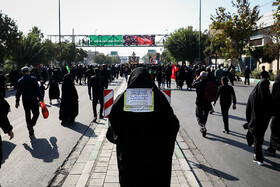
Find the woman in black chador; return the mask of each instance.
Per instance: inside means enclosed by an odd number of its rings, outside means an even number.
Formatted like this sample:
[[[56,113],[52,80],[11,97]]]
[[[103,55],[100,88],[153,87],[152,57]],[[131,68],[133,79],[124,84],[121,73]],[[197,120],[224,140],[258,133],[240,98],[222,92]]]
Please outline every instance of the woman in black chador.
[[[52,100],[56,98],[59,103],[60,92],[59,87],[59,83],[58,72],[59,71],[55,70],[50,77],[48,85],[47,89],[48,87],[49,89],[49,94],[50,104],[52,104]]]
[[[60,108],[59,115],[59,119],[62,120],[62,124],[66,122],[74,122],[75,119],[78,114],[78,96],[77,91],[74,85],[72,76],[69,73],[64,76],[64,77],[62,85],[62,95]]]
[[[256,157],[252,160],[259,165],[263,165],[263,161],[262,146],[264,139],[265,132],[268,126],[271,116],[272,97],[270,93],[269,86],[270,82],[266,79],[262,79],[255,87],[249,96],[249,97],[246,109],[246,117],[248,124],[249,132],[253,134],[254,141],[255,147],[254,149]]]
[[[176,137],[179,127],[179,122],[163,93],[157,88],[151,79],[147,70],[141,67],[134,69],[129,78],[127,89],[138,88],[151,88],[154,94],[154,110],[150,112],[130,112],[124,111],[124,104],[125,92],[118,97],[115,102],[109,115],[110,126],[107,132],[107,137],[109,141],[116,144],[119,173],[119,179],[121,187],[133,187],[154,186],[169,187],[170,183],[172,166],[172,158]]]
[[[273,84],[272,93],[273,104],[272,105],[272,111],[271,128],[271,134],[270,145],[268,149],[267,148],[267,153],[268,153],[273,156],[277,155],[276,154],[276,150],[280,151],[280,112],[279,108],[280,104],[280,71],[277,75],[277,77],[275,83]]]

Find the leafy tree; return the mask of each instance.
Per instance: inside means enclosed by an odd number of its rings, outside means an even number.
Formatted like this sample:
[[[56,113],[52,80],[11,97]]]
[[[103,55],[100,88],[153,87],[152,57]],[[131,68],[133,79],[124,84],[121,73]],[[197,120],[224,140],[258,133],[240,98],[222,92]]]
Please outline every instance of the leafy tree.
[[[6,15],[5,15],[0,12],[0,64],[4,62],[4,60],[10,58],[10,57],[15,51],[20,41],[22,34],[22,33],[18,31],[18,28],[14,20],[13,20]]]
[[[194,32],[192,27],[187,27],[189,28],[181,28],[177,30],[169,36],[164,44],[164,46],[168,51],[168,52],[172,58],[173,58],[177,61],[187,61],[194,62],[195,60],[198,56],[198,34]]]
[[[42,46],[44,49],[44,61],[43,59],[42,63],[48,65],[55,62],[57,54],[57,52],[56,47],[54,43],[52,43],[52,41],[47,39],[43,42]]]
[[[93,57],[93,61],[96,63],[101,65],[102,64],[107,64],[107,58],[103,53],[99,53],[101,54],[98,54]]]
[[[86,51],[81,48],[80,49],[76,49],[77,53],[76,58],[76,62],[84,61],[84,58],[88,57],[87,56],[87,51]]]
[[[222,7],[216,8],[216,15],[211,15],[211,19],[213,23],[212,29],[214,29],[219,33],[221,37],[225,42],[225,46],[221,46],[221,50],[225,58],[230,59],[238,59],[239,65],[241,69],[241,56],[246,53],[246,46],[248,46],[250,41],[250,37],[252,33],[257,27],[256,22],[260,19],[259,14],[259,6],[254,6],[251,10],[249,0],[236,0],[236,2],[232,1],[232,6],[237,9],[237,13],[226,12],[226,9]]]
[[[108,58],[109,64],[119,64],[121,61],[120,57],[118,56],[109,56]]]
[[[33,34],[29,33],[28,36],[29,37],[22,37],[21,41],[18,46],[13,56],[13,61],[15,61],[16,62],[18,66],[33,65],[37,65],[43,62],[44,60],[44,48],[43,48],[41,43],[38,38],[38,37]]]
[[[194,31],[192,27],[190,26],[186,28],[181,28],[177,30],[173,33],[171,33],[171,36],[167,38],[166,43],[165,41],[164,46],[167,50],[166,53],[168,58],[172,60],[179,61],[188,61],[192,63],[194,63],[197,58],[198,58],[199,50],[199,31]],[[207,31],[206,31],[202,33],[201,38],[201,51],[204,51],[206,46],[206,42],[208,37]],[[203,52],[202,57],[203,60],[205,58],[205,54]]]

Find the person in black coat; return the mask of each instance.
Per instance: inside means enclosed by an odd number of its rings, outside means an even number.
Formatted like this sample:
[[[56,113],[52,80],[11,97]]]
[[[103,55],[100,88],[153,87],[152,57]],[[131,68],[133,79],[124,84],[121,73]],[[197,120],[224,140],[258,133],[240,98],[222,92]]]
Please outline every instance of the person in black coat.
[[[125,92],[120,95],[116,100],[109,115],[109,120],[111,125],[108,129],[106,137],[109,141],[116,144],[119,173],[119,179],[121,187],[135,187],[152,186],[169,187],[170,185],[172,165],[172,158],[176,137],[179,127],[179,122],[167,100],[163,94],[152,81],[147,70],[141,66],[132,71],[130,78],[129,76],[128,86]],[[130,111],[125,111],[126,96],[129,89],[140,89],[142,88],[146,90],[150,93],[153,92],[154,96],[154,105],[153,110],[144,112]]]
[[[75,119],[79,112],[78,99],[78,94],[74,84],[72,75],[69,73],[67,73],[64,77],[62,85],[62,95],[60,108],[59,113],[59,118],[62,122],[63,125],[66,122],[74,122]]]
[[[207,79],[207,72],[203,71],[202,71],[196,81],[193,82],[192,87],[192,88],[196,88],[196,95],[197,93],[196,102],[196,115],[198,123],[198,124],[200,127],[200,132],[201,132],[203,137],[207,136],[206,135],[207,130],[206,128],[206,124],[209,112],[212,108],[212,107],[211,103],[205,100],[204,97],[206,84],[208,80]]]
[[[10,136],[10,141],[14,136],[14,134],[12,130],[13,128],[10,123],[7,116],[8,115],[9,107],[10,107],[6,100],[4,98],[0,98],[0,127],[4,132]],[[2,152],[2,143],[1,134],[0,136],[0,167],[1,169],[2,157],[3,153]]]
[[[95,75],[90,78],[90,85],[92,93],[91,92],[92,97],[92,101],[93,109],[94,118],[93,122],[96,122],[97,118],[97,113],[96,109],[98,101],[99,101],[100,105],[100,109],[99,118],[102,119],[103,117],[102,112],[103,114],[104,102],[104,87],[105,89],[103,78],[100,74],[100,71],[97,67],[95,70]]]
[[[215,106],[218,99],[220,96],[220,102],[221,110],[223,118],[224,126],[223,132],[229,134],[229,129],[228,116],[228,112],[232,102],[233,100],[233,108],[235,111],[236,107],[236,98],[234,90],[232,86],[228,85],[228,78],[224,76],[221,80],[222,81],[222,85],[218,87],[218,91],[213,105]]]
[[[254,150],[256,157],[252,160],[256,163],[263,166],[263,160],[262,145],[264,140],[264,136],[268,126],[271,116],[272,97],[269,88],[269,81],[266,79],[262,79],[255,87],[249,96],[246,108],[246,119],[248,123],[248,127],[249,133],[251,133],[253,136],[255,146]]]
[[[271,126],[271,132],[270,145],[268,149],[265,151],[268,153],[272,156],[275,156],[276,154],[276,150],[280,151],[280,112],[279,108],[280,104],[280,73],[278,73],[275,83],[273,84],[272,93],[272,116],[271,123],[270,128]]]
[[[28,67],[24,67],[20,70],[22,71],[23,77],[18,80],[18,86],[16,96],[16,103],[15,107],[18,108],[21,95],[22,95],[22,101],[25,113],[27,127],[28,129],[30,138],[34,137],[34,131],[33,127],[35,126],[39,116],[39,107],[38,102],[43,100],[42,95],[40,91],[38,82],[36,78],[37,77],[30,76],[30,71]],[[31,118],[31,111],[33,115]]]

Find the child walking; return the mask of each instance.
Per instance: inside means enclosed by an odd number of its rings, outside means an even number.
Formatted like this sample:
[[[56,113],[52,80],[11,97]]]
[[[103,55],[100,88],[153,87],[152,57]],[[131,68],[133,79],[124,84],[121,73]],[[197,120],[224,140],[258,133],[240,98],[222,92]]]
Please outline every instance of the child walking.
[[[215,106],[218,99],[220,96],[220,101],[222,116],[223,116],[224,128],[221,132],[229,134],[229,129],[228,116],[228,112],[232,102],[233,102],[233,110],[237,109],[236,108],[236,98],[234,90],[232,86],[228,85],[228,78],[225,76],[223,76],[221,80],[222,85],[218,87],[218,91],[213,105]]]

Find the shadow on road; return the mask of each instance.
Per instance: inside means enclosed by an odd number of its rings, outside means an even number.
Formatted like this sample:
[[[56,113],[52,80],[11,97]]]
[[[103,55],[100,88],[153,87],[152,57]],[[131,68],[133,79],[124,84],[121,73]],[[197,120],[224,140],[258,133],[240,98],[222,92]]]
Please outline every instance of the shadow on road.
[[[207,134],[206,138],[213,141],[218,141],[234,146],[249,152],[252,152],[252,148],[247,145],[247,144],[237,141],[231,139],[216,135],[211,133],[207,133]]]
[[[96,137],[95,133],[94,132],[89,126],[90,125],[86,125],[79,122],[76,122],[72,123],[67,123],[63,124],[63,126],[79,133],[84,135],[88,137]]]
[[[218,176],[226,180],[233,181],[237,181],[240,179],[238,178],[237,178],[231,175],[219,170],[212,168],[209,167],[203,164],[199,164],[198,168],[199,166],[203,171],[208,173],[209,174],[214,176]],[[193,164],[196,164],[197,166],[197,164],[189,160],[187,161]]]
[[[25,143],[23,145],[26,150],[29,151],[33,158],[42,159],[44,162],[49,163],[54,161],[52,160],[59,158],[58,148],[57,145],[57,141],[56,137],[51,137],[49,141],[46,139],[35,139],[37,138],[32,139],[31,143],[31,147]],[[50,140],[50,144],[49,142]]]
[[[237,120],[244,122],[246,122],[248,121],[244,118],[232,115],[229,115],[229,118]],[[223,115],[219,112],[216,111],[212,114],[211,115],[217,116],[221,116]]]
[[[236,102],[237,105],[241,105],[246,106],[248,104],[246,103]]]
[[[3,153],[2,162],[1,160],[2,166],[5,162],[5,160],[7,160],[12,151],[15,149],[16,145],[8,141],[2,141],[2,147]]]

